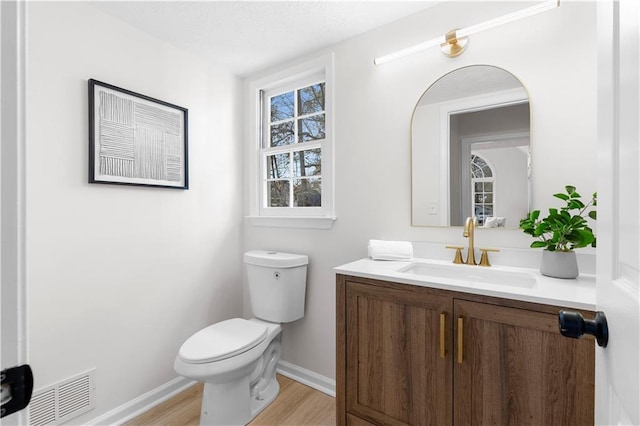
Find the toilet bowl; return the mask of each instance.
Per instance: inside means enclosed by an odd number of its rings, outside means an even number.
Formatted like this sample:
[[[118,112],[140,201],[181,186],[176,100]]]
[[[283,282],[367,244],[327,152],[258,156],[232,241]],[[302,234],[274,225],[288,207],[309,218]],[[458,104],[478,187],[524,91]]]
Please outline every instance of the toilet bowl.
[[[281,341],[280,337],[282,328],[279,324],[265,322],[254,318],[250,320],[235,318],[211,325],[195,334],[183,344],[173,366],[178,374],[205,383],[203,394],[200,425],[242,425],[247,423],[276,398],[279,388],[275,375],[281,349]]]
[[[306,281],[307,256],[267,251],[253,251],[245,253],[245,259],[252,309],[256,318],[249,319],[233,318],[209,326],[192,335],[181,347],[174,363],[174,369],[178,374],[204,383],[200,425],[243,425],[248,423],[276,398],[279,390],[276,374],[277,365],[280,359],[283,323],[297,320],[303,316]]]

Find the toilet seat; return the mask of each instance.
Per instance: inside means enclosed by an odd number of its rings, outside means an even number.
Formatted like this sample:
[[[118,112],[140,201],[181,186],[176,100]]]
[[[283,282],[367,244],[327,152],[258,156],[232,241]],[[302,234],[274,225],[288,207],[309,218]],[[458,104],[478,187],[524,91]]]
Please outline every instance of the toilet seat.
[[[233,318],[212,325],[194,334],[183,344],[179,351],[179,356],[185,363],[199,364],[208,363],[227,359],[249,350],[259,344],[266,338],[268,329],[266,325],[260,323],[239,318]]]

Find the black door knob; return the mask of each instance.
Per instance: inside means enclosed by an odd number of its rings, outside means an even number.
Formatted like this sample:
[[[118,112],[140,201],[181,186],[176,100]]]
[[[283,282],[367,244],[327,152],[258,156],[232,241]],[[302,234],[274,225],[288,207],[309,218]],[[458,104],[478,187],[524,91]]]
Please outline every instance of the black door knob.
[[[600,311],[596,312],[595,320],[585,320],[579,312],[562,310],[558,314],[560,332],[564,336],[572,338],[580,338],[585,334],[594,335],[599,346],[606,347],[608,342],[608,329],[606,317],[604,313]]]

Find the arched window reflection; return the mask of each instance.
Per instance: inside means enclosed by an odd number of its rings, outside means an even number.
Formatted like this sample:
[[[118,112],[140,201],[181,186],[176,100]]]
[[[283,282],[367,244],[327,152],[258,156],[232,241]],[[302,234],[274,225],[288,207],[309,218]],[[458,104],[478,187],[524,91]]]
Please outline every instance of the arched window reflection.
[[[478,226],[484,225],[485,219],[494,215],[494,203],[495,181],[493,170],[489,164],[481,157],[475,154],[471,154],[471,166],[472,194],[472,206],[474,214],[478,219]]]

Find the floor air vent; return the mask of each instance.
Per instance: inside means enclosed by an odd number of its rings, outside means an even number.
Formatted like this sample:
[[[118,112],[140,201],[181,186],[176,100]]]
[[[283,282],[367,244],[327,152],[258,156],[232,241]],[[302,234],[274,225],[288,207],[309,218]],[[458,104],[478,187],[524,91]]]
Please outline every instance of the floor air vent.
[[[34,392],[29,408],[29,417],[31,426],[35,426],[56,425],[61,424],[94,408],[95,404],[95,369],[73,377]]]

